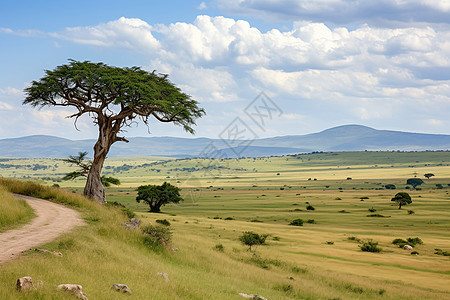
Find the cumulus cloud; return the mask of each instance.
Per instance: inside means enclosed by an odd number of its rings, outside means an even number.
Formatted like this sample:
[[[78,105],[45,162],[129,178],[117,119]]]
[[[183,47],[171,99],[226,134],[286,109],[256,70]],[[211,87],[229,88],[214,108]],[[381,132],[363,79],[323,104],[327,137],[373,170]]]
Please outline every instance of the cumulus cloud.
[[[62,39],[70,40],[77,43],[96,46],[128,48],[140,52],[146,52],[156,50],[159,46],[159,42],[152,34],[152,26],[140,19],[134,18],[128,18],[122,17],[117,20],[112,21],[95,26],[66,28],[63,32],[53,33],[52,36]]]
[[[386,24],[390,22],[418,22],[441,23],[450,23],[450,2],[446,0],[439,1],[429,0],[403,0],[399,1],[385,0],[372,1],[360,0],[281,0],[277,1],[269,0],[215,0],[219,8],[225,11],[237,14],[281,21],[292,20],[306,20],[320,22],[329,22],[337,24],[362,23],[367,23],[372,24],[381,23]]]

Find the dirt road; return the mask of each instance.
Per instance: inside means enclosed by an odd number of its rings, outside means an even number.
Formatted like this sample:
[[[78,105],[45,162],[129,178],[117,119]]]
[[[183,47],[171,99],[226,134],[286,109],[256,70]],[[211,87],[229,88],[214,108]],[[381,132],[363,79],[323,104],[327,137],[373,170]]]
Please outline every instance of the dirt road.
[[[0,234],[0,264],[11,260],[17,257],[24,251],[49,242],[53,240],[63,233],[68,232],[76,226],[81,226],[85,224],[77,211],[49,201],[21,195],[14,195],[17,197],[23,199],[34,209],[37,216],[33,219],[31,223],[17,229],[7,231]]]

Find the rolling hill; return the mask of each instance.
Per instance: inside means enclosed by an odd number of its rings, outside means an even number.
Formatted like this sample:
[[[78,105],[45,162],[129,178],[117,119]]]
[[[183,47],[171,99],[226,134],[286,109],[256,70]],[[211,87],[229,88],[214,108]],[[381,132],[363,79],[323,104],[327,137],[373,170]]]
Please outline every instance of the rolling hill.
[[[369,150],[373,151],[390,150],[412,151],[439,150],[450,150],[450,135],[414,133],[397,131],[379,130],[359,125],[343,125],[312,134],[283,136],[246,141],[233,141],[231,147],[224,140],[204,138],[147,137],[139,137],[129,138],[130,143],[117,143],[113,145],[109,157],[138,156],[204,157],[245,157],[281,155],[319,151],[358,151]],[[95,140],[72,140],[51,136],[35,135],[25,137],[5,139],[0,140],[0,157],[24,157],[28,158],[51,157],[66,157],[82,151],[92,152]]]

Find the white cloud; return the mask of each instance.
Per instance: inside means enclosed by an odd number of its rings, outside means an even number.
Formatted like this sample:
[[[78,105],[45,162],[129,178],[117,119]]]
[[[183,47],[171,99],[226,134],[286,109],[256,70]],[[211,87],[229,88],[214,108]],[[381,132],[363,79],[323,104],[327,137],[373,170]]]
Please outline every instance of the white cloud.
[[[205,2],[201,2],[197,7],[197,9],[202,10],[206,9],[207,7],[206,3]]]
[[[8,87],[4,88],[0,88],[0,97],[5,96],[22,96],[23,94],[24,93],[20,90],[16,88],[12,87]]]
[[[14,109],[13,106],[7,103],[3,102],[0,101],[0,111],[3,111],[1,110],[6,111],[12,110]]]
[[[153,51],[159,47],[159,42],[152,34],[152,26],[140,19],[134,18],[128,18],[122,17],[117,20],[112,21],[95,26],[66,28],[63,32],[51,34],[55,37],[62,39],[70,40],[77,43],[96,46],[129,48],[138,52],[144,52]]]

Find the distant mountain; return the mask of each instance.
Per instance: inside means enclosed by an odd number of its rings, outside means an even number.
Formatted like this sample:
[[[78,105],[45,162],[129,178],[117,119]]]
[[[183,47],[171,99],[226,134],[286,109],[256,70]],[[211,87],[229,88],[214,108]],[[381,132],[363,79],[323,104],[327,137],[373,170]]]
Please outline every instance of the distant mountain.
[[[114,144],[109,154],[110,157],[139,156],[205,157],[247,157],[279,155],[319,151],[351,151],[374,150],[402,150],[407,151],[450,150],[450,135],[412,133],[395,131],[379,130],[359,125],[345,125],[332,128],[316,133],[304,135],[296,135],[259,139],[251,141],[226,141],[218,139],[198,138],[150,137],[141,137],[129,138],[130,142],[126,143],[119,142]],[[66,157],[82,151],[86,151],[92,154],[92,150],[95,140],[80,140],[74,141],[52,136],[37,135],[25,137],[0,140],[0,157],[24,157],[28,158],[51,157]]]

